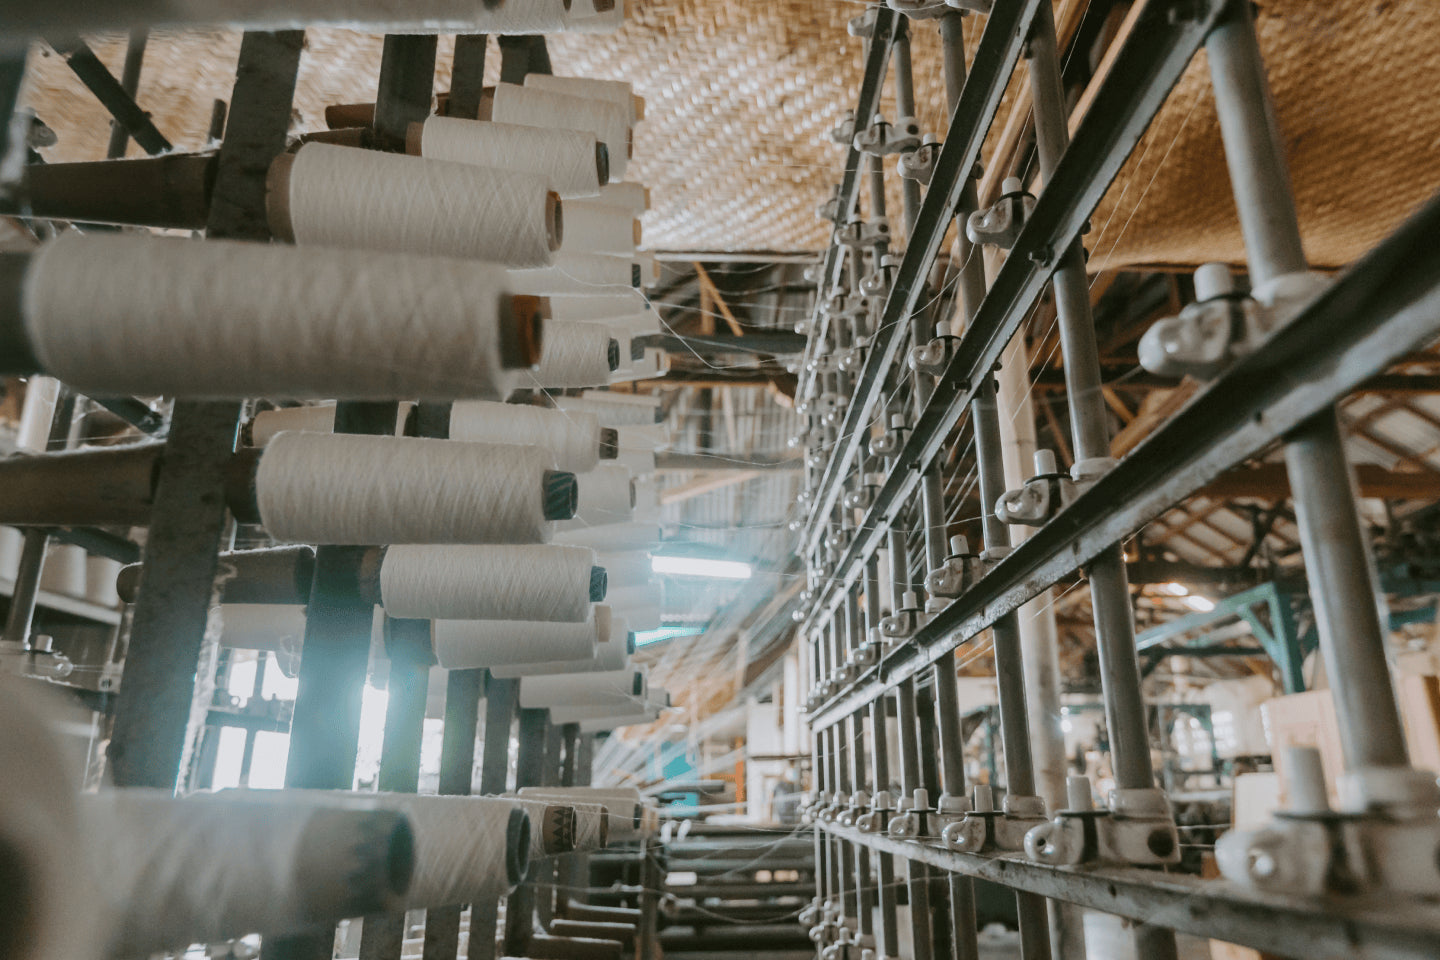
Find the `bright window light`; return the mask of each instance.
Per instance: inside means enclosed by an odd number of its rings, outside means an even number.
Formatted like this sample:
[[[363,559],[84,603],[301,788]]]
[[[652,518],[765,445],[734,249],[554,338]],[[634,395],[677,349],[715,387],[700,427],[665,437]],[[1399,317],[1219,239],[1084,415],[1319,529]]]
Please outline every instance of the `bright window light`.
[[[656,573],[673,575],[743,580],[751,578],[752,572],[751,564],[745,562],[695,557],[665,556],[657,555],[652,558],[652,570]]]
[[[1167,595],[1177,597],[1184,597],[1189,593],[1188,589],[1182,584],[1174,582],[1166,582],[1158,585],[1157,589],[1161,592]]]
[[[1184,605],[1197,612],[1210,612],[1214,610],[1215,606],[1214,602],[1205,597],[1196,595],[1183,597],[1182,602]]]

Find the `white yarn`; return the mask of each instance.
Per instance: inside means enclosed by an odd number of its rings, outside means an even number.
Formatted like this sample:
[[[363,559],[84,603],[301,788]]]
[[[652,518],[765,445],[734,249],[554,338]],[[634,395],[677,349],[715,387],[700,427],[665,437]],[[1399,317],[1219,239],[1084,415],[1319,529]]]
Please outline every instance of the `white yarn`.
[[[659,329],[657,314],[647,308],[643,296],[638,290],[631,290],[589,295],[582,297],[561,297],[551,302],[551,316],[555,319],[577,321],[612,321],[616,318],[626,318],[629,326],[629,318],[648,315],[648,322],[640,326],[652,332]]]
[[[669,424],[652,422],[627,424],[618,427],[618,438],[619,449],[627,451],[652,451],[667,445],[671,440]]]
[[[645,698],[645,670],[639,666],[622,670],[605,671],[565,675],[525,677],[521,681],[519,695],[520,706],[524,708],[537,708],[564,709],[574,707],[621,707],[642,702]]]
[[[316,918],[304,916],[307,893],[302,876],[315,868],[302,860],[302,852],[315,853],[305,841],[314,819],[326,807],[313,802],[228,796],[211,796],[177,799],[168,790],[126,789],[81,796],[82,834],[88,843],[102,894],[100,909],[114,927],[107,955],[141,956],[198,942],[216,942],[254,932],[281,933],[300,930]],[[347,851],[336,851],[345,860]]]
[[[449,427],[449,439],[462,441],[536,445],[554,452],[559,469],[580,473],[594,469],[599,462],[600,424],[596,415],[579,412],[575,413],[523,404],[510,404],[482,401],[455,402],[452,408]],[[546,324],[547,337],[553,324]]]
[[[437,620],[433,622],[432,641],[437,662],[444,669],[473,669],[552,661],[582,660],[594,657],[597,644],[607,642],[611,625],[608,605],[595,604],[590,617],[581,623],[566,623],[500,620]]]
[[[554,129],[430,115],[422,126],[420,150],[424,158],[541,175],[562,198],[593,197],[602,194],[596,159],[598,141],[594,133],[564,129]]]
[[[289,183],[290,221],[297,245],[355,248],[479,260],[515,266],[544,266],[554,261],[547,216],[548,179],[542,175],[314,142],[303,145],[295,155]]]
[[[461,620],[510,620],[584,622],[590,614],[590,582],[596,554],[587,548],[552,545],[501,545],[479,546],[439,545],[400,545],[387,548],[380,570],[381,601],[389,616],[403,618]]]
[[[593,386],[607,383],[611,374],[609,360],[610,334],[602,325],[551,320],[545,323],[542,343],[541,360],[537,368],[531,374],[536,385],[542,388],[567,388]]]
[[[660,398],[649,395],[624,395],[608,391],[587,390],[579,397],[563,397],[555,399],[557,406],[564,411],[592,413],[598,417],[602,426],[615,427],[656,424],[659,413]]]
[[[634,260],[641,268],[641,286],[651,286],[659,281],[661,273],[661,267],[653,252],[637,250],[634,256]]]
[[[92,904],[94,892],[85,866],[87,838],[82,836],[76,801],[77,773],[83,766],[83,756],[70,756],[58,725],[64,715],[33,683],[0,672],[0,802],[0,846],[21,870],[22,883],[3,891],[10,929],[24,934],[7,941],[7,960],[87,960],[102,955],[99,918],[92,909],[77,911],[70,906],[76,903]]]
[[[590,547],[597,550],[649,550],[659,544],[661,533],[659,526],[654,523],[630,522],[603,526],[572,529],[554,532],[554,540],[557,542]]]
[[[628,522],[631,518],[633,509],[634,485],[628,468],[619,464],[604,464],[591,471],[577,475],[578,503],[575,518],[558,523],[556,530]]]
[[[642,799],[637,790],[591,787],[522,787],[517,792],[521,798],[546,799],[561,802],[575,802],[596,804],[605,808],[610,842],[621,842],[637,838],[644,821],[644,808]]]
[[[623,255],[628,258],[633,257],[637,243],[638,222],[629,210],[594,201],[578,200],[564,205],[562,250],[573,253],[603,253]]]
[[[651,554],[644,551],[620,552],[616,550],[596,553],[596,563],[607,570],[607,583],[610,589],[620,589],[649,583],[654,577]]]
[[[542,543],[549,539],[550,525],[544,514],[543,474],[554,467],[553,455],[540,447],[460,442],[425,438],[287,433],[276,436],[262,453],[256,475],[256,494],[263,526],[276,540],[318,544]]]
[[[44,369],[90,395],[392,399],[494,398],[508,394],[517,380],[499,366],[497,329],[507,291],[503,267],[449,259],[139,235],[81,235],[70,233],[44,245],[28,264],[23,295],[26,332]]]
[[[634,450],[626,451],[622,450],[617,458],[617,462],[625,465],[639,478],[653,473],[656,468],[655,455],[653,451],[645,450]]]
[[[394,811],[406,815],[414,837],[414,873],[400,905],[409,908],[433,907],[504,895],[520,880],[507,876],[510,816],[515,804],[499,799],[483,797],[288,789],[279,791],[261,790],[225,791],[201,802],[240,798],[276,811],[307,807]],[[528,844],[518,851],[520,864],[527,862],[532,847]]]
[[[630,151],[629,111],[614,104],[513,84],[502,83],[495,86],[490,121],[531,126],[585,131],[593,134],[607,145],[611,182],[623,180]],[[569,220],[567,204],[565,228],[568,234]],[[587,18],[588,23],[600,18]]]
[[[589,33],[612,33],[619,29],[624,21],[625,0],[615,0],[614,7],[608,11],[595,12],[590,16],[573,16],[567,23],[568,32]]]
[[[535,676],[620,670],[628,667],[632,645],[628,620],[611,612],[607,639],[596,646],[595,654],[588,659],[491,667],[491,675],[503,679],[514,679],[526,676]]]
[[[633,89],[630,82],[576,77],[563,77],[546,74],[530,73],[524,79],[525,86],[612,104],[623,109],[630,125],[634,125],[637,121]],[[589,15],[596,15],[592,0],[578,0],[571,8],[589,6]]]
[[[656,478],[652,477],[636,479],[636,505],[634,511],[634,517],[636,521],[659,525],[661,521],[661,504],[659,498],[659,490]]]
[[[566,253],[558,256],[552,266],[535,269],[512,270],[509,277],[511,289],[517,293],[556,297],[577,297],[610,292],[614,290],[625,291],[633,290],[632,278],[633,264],[629,258],[605,254]]]
[[[605,184],[600,190],[599,195],[600,202],[630,210],[632,214],[638,217],[650,209],[648,190],[642,183],[630,181]]]
[[[661,712],[660,708],[653,706],[648,706],[645,710],[635,713],[619,716],[604,717],[578,721],[578,727],[582,734],[596,733],[613,730],[621,727],[649,723],[658,719]]]

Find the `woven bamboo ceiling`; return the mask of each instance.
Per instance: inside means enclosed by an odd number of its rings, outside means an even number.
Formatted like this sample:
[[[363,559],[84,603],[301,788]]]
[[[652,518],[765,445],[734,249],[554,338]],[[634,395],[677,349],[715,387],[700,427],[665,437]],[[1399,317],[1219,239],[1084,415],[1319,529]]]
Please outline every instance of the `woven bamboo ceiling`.
[[[826,227],[813,213],[838,178],[844,152],[826,136],[853,108],[861,73],[862,42],[846,35],[846,22],[865,6],[840,0],[632,0],[627,25],[615,36],[554,36],[549,44],[557,73],[628,79],[648,101],[648,117],[638,132],[633,176],[653,187],[654,208],[644,219],[647,247],[676,250],[815,250],[825,245]],[[1339,266],[1355,258],[1440,185],[1434,98],[1440,78],[1440,54],[1429,41],[1440,29],[1440,5],[1430,0],[1270,0],[1262,5],[1259,26],[1293,166],[1309,255],[1318,266]],[[1202,54],[1186,75],[1095,218],[1091,267],[1243,260]],[[138,99],[179,150],[202,149],[213,100],[228,98],[240,36],[231,31],[157,33],[150,42]],[[380,39],[348,30],[309,30],[296,105],[296,132],[319,128],[326,104],[368,99],[376,92]],[[57,57],[42,46],[35,53],[25,101],[59,134],[59,144],[44,151],[50,161],[103,157],[108,117]],[[943,127],[943,90],[935,27],[922,22],[913,26],[917,99],[924,129],[937,132]],[[1062,31],[1083,33],[1084,17],[1106,17],[1102,40],[1123,27],[1125,5],[1064,2],[1057,8]],[[93,42],[102,59],[118,74],[124,38],[98,37]],[[449,43],[442,41],[437,90],[448,87]],[[1099,50],[1076,50],[1071,56],[1098,62]],[[972,20],[969,39],[973,44],[984,20]]]

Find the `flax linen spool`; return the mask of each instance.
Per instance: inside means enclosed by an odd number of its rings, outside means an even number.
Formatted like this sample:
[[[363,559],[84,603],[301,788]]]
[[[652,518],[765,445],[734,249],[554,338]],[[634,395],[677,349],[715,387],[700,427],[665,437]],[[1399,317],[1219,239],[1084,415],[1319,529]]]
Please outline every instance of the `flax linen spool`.
[[[608,147],[590,132],[431,116],[421,124],[411,124],[407,133],[407,152],[429,159],[542,175],[563,200],[600,196],[602,187],[609,179]]]
[[[513,84],[502,83],[492,88],[486,88],[481,98],[479,119],[537,127],[582,130],[593,134],[607,146],[610,178],[612,182],[623,180],[628,162],[633,152],[633,140],[627,111],[620,106]]]
[[[557,298],[550,303],[550,316],[556,319],[579,321],[603,321],[614,323],[618,322],[616,318],[624,318],[624,325],[652,333],[660,328],[657,314],[650,309],[643,296],[638,290],[631,290],[589,295],[583,297],[565,296]],[[647,317],[646,322],[639,322],[634,319],[641,316]]]
[[[598,417],[585,413],[574,413],[522,404],[505,404],[482,401],[456,402],[452,408],[449,427],[450,439],[474,442],[533,444],[547,449],[556,455],[557,468],[578,473],[595,469],[601,459],[614,459],[619,438],[614,429],[600,426]]]
[[[585,707],[614,708],[643,703],[646,679],[645,669],[636,667],[622,670],[571,675],[537,676],[523,679],[520,686],[519,701],[523,708],[554,708]]]
[[[327,403],[290,407],[281,407],[257,412],[241,429],[241,443],[246,446],[263,447],[277,434],[286,430],[325,433],[334,433],[335,403]],[[398,406],[394,436],[404,435],[406,421],[416,405],[411,401],[401,401]]]
[[[426,438],[283,433],[275,437],[261,455],[255,477],[256,500],[262,525],[276,540],[316,544],[408,544],[545,542],[551,534],[551,521],[573,516],[577,493],[573,473],[554,470],[553,454],[534,446],[470,443]]]
[[[547,297],[577,297],[628,291],[640,285],[641,269],[631,258],[606,254],[566,253],[558,256],[552,266],[535,269],[514,270],[510,272],[510,287],[515,292]]]
[[[543,266],[551,263],[563,237],[561,202],[542,175],[311,142],[294,154],[283,154],[272,163],[267,180],[267,213],[274,235],[299,245],[350,248],[480,260],[515,266]]]
[[[559,408],[568,411],[593,413],[599,418],[602,425],[619,428],[625,426],[658,424],[663,418],[659,398],[654,396],[634,395],[623,395],[607,391],[587,390],[578,397],[557,398],[556,403]]]
[[[605,808],[610,842],[622,842],[637,838],[644,819],[644,807],[638,790],[630,788],[574,787],[525,787],[516,792],[521,797],[548,800],[555,802],[573,802],[597,804]]]
[[[627,209],[592,201],[578,200],[565,205],[565,234],[561,248],[568,253],[591,253],[621,255],[632,258],[636,248],[642,243],[642,231],[640,223]]]
[[[591,603],[605,598],[606,586],[604,569],[595,565],[595,553],[587,548],[552,545],[400,545],[386,549],[380,570],[381,603],[391,617],[448,620],[513,620],[581,623],[591,615]]]
[[[593,659],[598,645],[608,643],[611,618],[609,606],[595,603],[590,617],[580,623],[484,620],[435,620],[432,625],[432,643],[437,662],[444,669],[496,668],[521,664]]]
[[[212,796],[177,799],[164,790],[110,790],[82,798],[82,829],[92,851],[97,877],[103,880],[102,911],[114,931],[109,944],[110,955],[138,955],[235,938],[252,932],[293,933],[315,924],[394,908],[411,881],[415,837],[405,816],[391,811],[332,808],[318,803]]]
[[[540,363],[531,376],[540,388],[574,388],[605,384],[619,364],[619,345],[604,327],[595,324],[552,321],[547,324]]]
[[[578,501],[575,518],[557,523],[557,529],[569,529],[627,522],[631,519],[635,504],[635,485],[628,468],[618,464],[607,464],[577,475]]]
[[[600,202],[630,210],[632,214],[638,217],[649,210],[651,205],[651,197],[649,188],[639,183],[628,181],[605,184],[598,193]]]
[[[525,800],[507,797],[505,799],[523,812],[530,820],[530,857],[532,861],[559,854],[573,852],[576,848],[578,830],[577,815],[574,806],[537,800]]]
[[[609,636],[605,642],[597,644],[594,656],[588,659],[531,663],[493,667],[490,671],[494,677],[502,679],[516,679],[527,676],[545,676],[574,673],[587,673],[625,669],[629,664],[629,657],[634,651],[634,637],[625,618],[616,615],[611,611]]]
[[[371,399],[492,399],[506,395],[519,383],[514,372],[537,363],[544,305],[534,297],[511,297],[502,267],[455,260],[349,250],[295,249],[263,244],[141,236],[68,234],[42,246],[25,265],[22,298],[25,332],[39,366],[87,394],[220,398],[275,397]]]
[[[643,119],[645,110],[645,100],[633,94],[633,88],[629,82],[575,77],[564,77],[547,74],[529,73],[524,80],[524,86],[572,96],[614,104],[626,111],[631,126]]]

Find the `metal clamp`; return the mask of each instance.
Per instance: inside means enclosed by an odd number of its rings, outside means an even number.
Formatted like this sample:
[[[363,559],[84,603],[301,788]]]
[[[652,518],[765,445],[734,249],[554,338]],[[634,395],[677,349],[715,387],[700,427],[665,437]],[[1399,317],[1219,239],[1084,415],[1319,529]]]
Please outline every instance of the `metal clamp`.
[[[862,153],[874,156],[882,156],[916,150],[921,144],[921,130],[917,119],[913,117],[900,117],[892,124],[877,113],[873,117],[868,127],[855,132],[852,142],[855,149]]]
[[[890,793],[884,790],[877,792],[871,803],[870,810],[856,818],[856,826],[862,833],[879,833],[887,829],[890,817],[895,808],[895,801]]]
[[[887,831],[890,836],[899,839],[912,839],[927,835],[927,816],[933,812],[930,807],[928,793],[924,788],[917,788],[911,797],[903,797],[896,803],[896,814],[889,820]]]
[[[888,6],[893,10],[904,15],[913,20],[923,20],[936,19],[954,11],[941,0],[886,0]]]
[[[974,798],[972,809],[960,819],[950,823],[942,832],[942,839],[949,848],[962,852],[973,853],[999,851],[1012,852],[1025,850],[1025,838],[1030,830],[1046,823],[1044,801],[1038,796],[1006,795],[1001,811],[994,810],[992,787],[987,784],[979,784],[973,788]]]
[[[981,556],[970,551],[968,540],[964,535],[954,535],[949,540],[950,552],[940,566],[928,572],[925,581],[925,588],[932,596],[952,599],[959,597],[984,575],[987,566]]]
[[[851,144],[855,135],[855,122],[853,117],[846,117],[842,122],[827,133],[829,138],[834,144],[847,146]],[[838,197],[839,189],[837,185],[836,192]]]
[[[889,428],[883,435],[871,439],[868,445],[868,451],[870,455],[887,457],[895,455],[904,446],[904,435],[906,428],[905,418],[903,414],[897,413],[890,417]]]
[[[891,643],[907,639],[915,634],[926,621],[925,611],[920,607],[918,597],[914,591],[906,591],[902,596],[902,605],[900,609],[881,620],[879,628],[883,637]]]
[[[836,226],[833,236],[834,242],[840,246],[850,248],[853,252],[870,242],[866,238],[866,225],[863,221],[856,219]]]
[[[972,243],[992,245],[1007,250],[1013,247],[1024,225],[1033,211],[1036,201],[1035,196],[1026,191],[1018,178],[1010,177],[1003,181],[1001,197],[988,208],[971,213],[966,222],[966,234]]]
[[[1228,832],[1217,841],[1216,861],[1226,879],[1255,888],[1313,894],[1384,890],[1427,896],[1440,895],[1440,821],[1436,817],[1440,794],[1433,775],[1407,767],[1365,768],[1337,778],[1344,808],[1358,812],[1333,811],[1329,804],[1319,752],[1311,747],[1292,747],[1285,750],[1285,791],[1291,805],[1266,827]]]
[[[841,192],[840,185],[836,184],[828,198],[817,206],[817,218],[835,223],[839,219],[841,212]],[[832,139],[835,134],[843,132],[842,128],[836,128],[832,133]],[[809,281],[813,283],[818,281],[818,276]]]
[[[847,32],[852,37],[869,39],[873,34],[877,13],[877,8],[869,7],[861,14],[849,20],[847,24]]]
[[[1034,453],[1035,474],[1020,489],[1003,492],[995,507],[996,516],[1004,523],[1041,527],[1077,495],[1074,481],[1069,474],[1059,472],[1053,451],[1042,449]]]
[[[923,184],[928,184],[933,176],[935,165],[940,152],[941,142],[934,134],[925,134],[917,148],[902,155],[897,162],[897,172],[903,178],[915,180]]]
[[[961,339],[953,334],[951,324],[945,320],[936,324],[936,336],[927,343],[913,347],[909,353],[907,360],[912,370],[938,377],[944,373]]]
[[[862,486],[845,494],[842,504],[846,509],[861,510],[868,509],[885,480],[883,474],[871,473],[866,475]]]
[[[1024,851],[1032,860],[1052,864],[1073,864],[1103,862],[1145,865],[1174,864],[1180,859],[1179,838],[1167,798],[1160,789],[1117,789],[1110,794],[1108,809],[1096,810],[1093,805],[1089,780],[1081,775],[1067,778],[1068,809],[1059,811],[1052,820],[1034,827],[1024,837]]]

